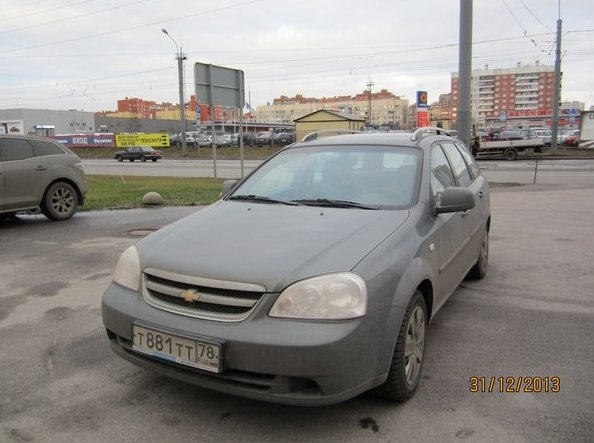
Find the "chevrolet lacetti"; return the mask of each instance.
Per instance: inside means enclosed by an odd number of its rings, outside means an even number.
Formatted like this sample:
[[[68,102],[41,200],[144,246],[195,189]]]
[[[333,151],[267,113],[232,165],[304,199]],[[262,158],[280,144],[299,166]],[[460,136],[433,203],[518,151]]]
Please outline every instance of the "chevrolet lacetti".
[[[403,402],[413,395],[420,381],[425,354],[426,332],[432,318],[464,278],[481,279],[487,270],[490,217],[488,183],[462,142],[438,132],[419,130],[411,134],[348,134],[298,142],[278,152],[240,182],[226,182],[221,200],[146,237],[122,253],[102,302],[103,321],[113,350],[123,358],[164,375],[210,389],[260,400],[297,405],[320,405],[340,402],[369,390],[382,397]]]

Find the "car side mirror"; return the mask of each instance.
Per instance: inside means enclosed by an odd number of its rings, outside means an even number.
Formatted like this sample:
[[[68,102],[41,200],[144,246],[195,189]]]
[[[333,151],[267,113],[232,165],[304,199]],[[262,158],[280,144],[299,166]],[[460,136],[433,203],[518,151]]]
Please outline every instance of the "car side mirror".
[[[227,180],[223,182],[222,187],[222,194],[225,195],[229,193],[237,184],[240,181],[236,180]]]
[[[476,205],[474,194],[469,189],[460,187],[451,187],[446,189],[438,195],[437,202],[437,213],[442,213],[463,212],[471,209]]]

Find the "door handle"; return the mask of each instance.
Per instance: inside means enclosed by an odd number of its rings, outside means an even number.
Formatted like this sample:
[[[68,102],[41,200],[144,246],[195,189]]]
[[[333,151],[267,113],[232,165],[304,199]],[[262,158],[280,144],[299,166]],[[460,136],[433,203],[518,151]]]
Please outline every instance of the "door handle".
[[[35,169],[35,170],[40,171],[47,170],[47,167],[40,165],[38,165]]]

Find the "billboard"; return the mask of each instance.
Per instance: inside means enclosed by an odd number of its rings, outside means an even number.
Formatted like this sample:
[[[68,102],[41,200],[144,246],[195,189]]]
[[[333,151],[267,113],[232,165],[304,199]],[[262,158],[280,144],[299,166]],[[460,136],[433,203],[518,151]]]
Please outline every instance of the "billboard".
[[[427,108],[428,106],[428,100],[427,91],[417,91],[417,105],[416,103],[417,108]]]
[[[0,134],[21,135],[25,135],[24,124],[24,120],[0,120]]]
[[[115,136],[116,146],[119,147],[139,146],[164,147],[170,147],[170,142],[169,135],[165,133],[148,133],[146,134],[118,134]]]
[[[87,147],[92,147],[96,148],[100,147],[111,148],[115,147],[115,139],[113,134],[96,133],[98,134],[59,134],[49,137],[65,145],[70,148]]]

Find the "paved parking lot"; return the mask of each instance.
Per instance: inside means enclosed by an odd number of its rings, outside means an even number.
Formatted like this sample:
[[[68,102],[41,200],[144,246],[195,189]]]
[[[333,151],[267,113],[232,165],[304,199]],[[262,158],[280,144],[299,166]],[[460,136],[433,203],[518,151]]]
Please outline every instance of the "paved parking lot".
[[[365,395],[339,405],[317,409],[285,407],[235,398],[175,382],[138,368],[112,355],[101,323],[100,300],[120,252],[143,235],[199,208],[169,208],[79,213],[67,222],[53,223],[40,216],[24,216],[15,221],[0,221],[0,378],[0,441],[79,442],[203,442],[252,441],[256,442],[415,441],[558,441],[587,442],[594,436],[594,295],[594,188],[530,185],[493,188],[490,270],[485,281],[464,283],[435,318],[428,335],[428,351],[424,379],[414,399],[403,405],[393,404]],[[525,392],[526,382],[522,381],[518,392],[500,392],[500,383],[515,391],[520,377],[538,378],[541,392]],[[478,383],[478,392],[472,392],[471,379]]]

